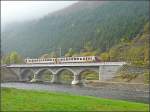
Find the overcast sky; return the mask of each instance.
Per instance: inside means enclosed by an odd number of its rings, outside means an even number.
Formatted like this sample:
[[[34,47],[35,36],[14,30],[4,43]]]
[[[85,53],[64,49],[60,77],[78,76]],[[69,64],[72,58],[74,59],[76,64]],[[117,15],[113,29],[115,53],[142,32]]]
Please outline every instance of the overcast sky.
[[[30,20],[39,18],[47,14],[66,7],[78,1],[1,1],[1,21],[3,25],[7,23],[15,22],[16,21],[20,21],[18,22],[23,21]]]

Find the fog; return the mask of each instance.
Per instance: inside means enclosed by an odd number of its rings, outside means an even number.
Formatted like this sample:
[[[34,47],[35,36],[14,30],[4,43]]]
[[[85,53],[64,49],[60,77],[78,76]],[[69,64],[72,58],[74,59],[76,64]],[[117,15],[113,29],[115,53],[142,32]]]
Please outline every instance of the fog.
[[[14,22],[20,22],[30,20],[37,19],[43,17],[43,16],[48,14],[66,7],[78,1],[1,1],[1,24],[3,25],[8,24]]]

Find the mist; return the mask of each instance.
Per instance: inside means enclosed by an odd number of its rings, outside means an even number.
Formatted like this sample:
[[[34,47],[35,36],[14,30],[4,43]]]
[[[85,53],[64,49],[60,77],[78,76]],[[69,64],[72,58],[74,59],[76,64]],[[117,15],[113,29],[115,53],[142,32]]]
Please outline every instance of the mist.
[[[13,22],[20,22],[32,20],[37,19],[43,17],[43,16],[58,10],[60,10],[73,4],[74,3],[78,2],[76,1],[1,1],[1,25],[4,26],[7,24],[11,24]]]

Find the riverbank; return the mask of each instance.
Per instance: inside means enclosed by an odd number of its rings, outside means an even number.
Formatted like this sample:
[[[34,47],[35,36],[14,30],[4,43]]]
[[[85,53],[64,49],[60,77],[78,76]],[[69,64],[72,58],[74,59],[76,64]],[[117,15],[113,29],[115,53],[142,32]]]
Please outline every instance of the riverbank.
[[[102,88],[112,89],[121,90],[126,90],[130,91],[128,90],[133,91],[142,91],[149,92],[149,87],[150,85],[148,84],[138,83],[134,83],[120,82],[105,81],[92,80],[90,81],[86,81],[85,84],[87,87]]]
[[[149,105],[147,104],[130,102],[118,100],[114,100],[108,99],[99,98],[88,96],[79,96],[65,93],[51,92],[44,91],[44,92],[29,90],[25,90],[10,88],[2,88],[2,107],[2,111],[45,111],[52,110],[56,111],[60,110],[65,111],[76,111],[74,110],[81,111],[98,111],[102,110],[113,111],[137,111],[135,110],[142,111],[148,111],[149,107]]]
[[[81,86],[69,85],[59,84],[41,83],[32,83],[14,82],[11,82],[7,83],[1,83],[1,87],[7,87],[21,89],[34,90],[41,91],[58,92],[63,92],[73,94],[85,96],[92,96],[102,98],[122,100],[135,102],[144,103],[149,103],[149,91],[135,91],[130,89],[128,90],[115,89],[111,89],[108,87],[103,86],[96,88],[98,87],[89,87]]]

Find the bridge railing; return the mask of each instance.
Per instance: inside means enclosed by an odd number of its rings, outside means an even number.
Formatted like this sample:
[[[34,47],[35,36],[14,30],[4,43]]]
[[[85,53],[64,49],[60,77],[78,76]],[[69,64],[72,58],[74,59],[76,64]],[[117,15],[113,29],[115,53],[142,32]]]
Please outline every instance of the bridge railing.
[[[55,64],[41,63],[43,64],[15,64],[5,65],[5,67],[38,67],[53,66],[93,66],[108,65],[124,65],[128,63],[124,62],[100,62],[98,63],[69,63]]]

